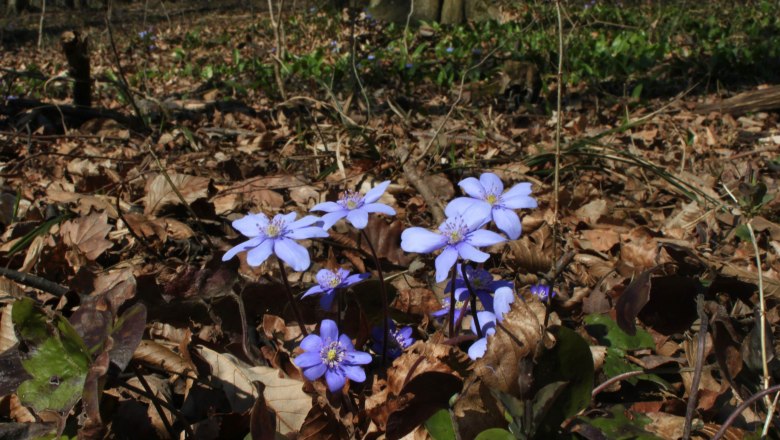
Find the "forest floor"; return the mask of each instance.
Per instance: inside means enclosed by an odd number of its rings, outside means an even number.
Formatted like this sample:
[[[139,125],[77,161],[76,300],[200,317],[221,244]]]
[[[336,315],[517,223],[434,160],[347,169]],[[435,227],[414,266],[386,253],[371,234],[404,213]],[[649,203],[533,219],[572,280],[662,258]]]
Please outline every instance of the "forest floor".
[[[284,18],[289,29],[283,49],[299,62],[279,90],[272,70],[278,46],[265,13],[236,10],[244,3],[197,6],[189,2],[149,6],[119,4],[109,33],[101,11],[51,11],[42,48],[36,46],[39,14],[4,19],[0,45],[0,258],[4,267],[0,351],[19,381],[2,379],[0,417],[31,436],[60,427],[68,436],[131,438],[245,438],[273,438],[273,432],[297,438],[399,437],[443,439],[454,429],[465,439],[494,427],[543,438],[681,438],[685,424],[692,424],[693,438],[711,438],[744,401],[780,377],[775,342],[780,333],[780,114],[775,110],[734,114],[701,109],[742,91],[767,87],[723,84],[698,77],[672,94],[579,82],[562,91],[559,184],[556,189],[556,66],[541,64],[539,97],[523,103],[458,75],[448,88],[427,77],[416,82],[380,75],[395,63],[373,53],[388,41],[365,17],[350,31],[347,16],[302,5]],[[315,270],[337,266],[374,275],[347,292],[341,330],[368,352],[371,328],[382,321],[376,267],[364,238],[374,245],[391,292],[392,316],[399,326],[411,326],[416,342],[387,368],[378,360],[367,367],[367,380],[331,394],[321,382],[307,382],[293,362],[302,336],[273,261],[251,268],[244,254],[222,263],[223,254],[244,239],[230,224],[248,213],[306,213],[317,203],[336,199],[346,190],[366,191],[387,179],[391,182],[380,201],[395,208],[396,216],[372,215],[363,237],[342,221],[325,238],[304,241],[313,262],[308,271],[284,273],[298,294],[316,283]],[[494,278],[513,282],[519,299],[504,322],[514,340],[503,341],[498,331],[485,356],[475,363],[465,355],[473,339],[466,319],[459,339],[449,335],[446,320],[432,318],[448,294],[434,281],[433,255],[405,253],[400,247],[402,231],[414,225],[434,229],[443,221],[446,202],[462,194],[458,182],[490,172],[500,177],[506,188],[529,181],[539,207],[521,210],[522,236],[491,247],[485,267]],[[71,125],[84,114],[57,112],[71,103],[67,64],[57,39],[75,25],[90,38],[94,108],[118,111]],[[768,414],[764,398],[741,409],[726,438],[745,438],[761,429]],[[319,58],[303,59],[316,50],[326,60],[350,53],[350,39],[359,35],[361,57],[354,70],[364,82],[337,76]],[[298,302],[309,333],[334,315],[309,298]],[[546,305],[529,291],[537,283],[551,284],[555,294]],[[765,307],[767,359],[761,359],[760,299]],[[48,369],[30,362],[37,359],[69,361]],[[576,349],[583,340],[590,349],[584,358]],[[415,43],[430,38],[414,27]],[[511,77],[523,93],[533,86]],[[444,58],[451,47],[431,45]]]

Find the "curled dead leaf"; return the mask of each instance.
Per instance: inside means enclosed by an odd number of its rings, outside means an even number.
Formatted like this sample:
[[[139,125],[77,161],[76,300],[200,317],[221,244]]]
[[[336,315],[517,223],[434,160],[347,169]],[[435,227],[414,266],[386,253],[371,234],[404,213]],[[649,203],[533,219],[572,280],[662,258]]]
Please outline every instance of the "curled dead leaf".
[[[519,367],[524,358],[533,355],[538,345],[542,341],[545,310],[544,305],[538,301],[527,301],[516,300],[493,336],[488,336],[487,349],[484,356],[478,359],[474,364],[474,370],[477,376],[481,378],[483,382],[491,388],[506,392],[517,392],[519,387],[518,382],[521,373]]]
[[[104,251],[112,247],[113,243],[105,238],[111,229],[107,222],[108,216],[105,211],[101,213],[92,213],[86,216],[64,222],[60,230],[64,243],[70,247],[88,260],[93,261],[99,257]]]

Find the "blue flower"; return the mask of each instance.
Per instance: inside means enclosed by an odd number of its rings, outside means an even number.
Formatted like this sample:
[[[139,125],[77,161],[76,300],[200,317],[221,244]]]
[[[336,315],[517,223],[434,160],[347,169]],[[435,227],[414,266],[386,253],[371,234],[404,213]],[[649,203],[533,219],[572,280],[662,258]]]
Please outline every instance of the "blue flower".
[[[491,274],[487,270],[476,268],[466,265],[466,272],[469,283],[486,311],[493,311],[493,299],[491,293],[502,287],[513,287],[512,282],[501,280],[494,280]],[[462,265],[458,264],[456,271],[457,276],[455,282],[455,292],[456,298],[460,301],[467,300],[470,293],[466,284],[462,277]],[[452,287],[452,282],[450,279],[443,292],[450,292]]]
[[[347,379],[357,382],[364,382],[367,376],[361,365],[369,364],[372,360],[371,354],[356,350],[350,338],[343,334],[339,336],[337,325],[333,320],[322,320],[320,328],[320,335],[311,334],[302,339],[300,347],[305,351],[294,359],[294,364],[303,370],[304,377],[311,381],[317,380],[324,375],[327,384],[330,391],[335,393],[343,388]]]
[[[310,210],[326,212],[321,219],[323,222],[323,229],[327,230],[331,227],[339,220],[345,217],[355,228],[362,229],[366,227],[369,213],[380,213],[391,216],[395,215],[395,210],[389,206],[381,203],[376,203],[385,191],[389,185],[391,181],[385,181],[368,191],[365,195],[352,191],[348,191],[336,202],[324,202],[316,205]]]
[[[414,67],[414,64],[410,62],[405,64],[405,68],[410,69]]]
[[[449,271],[459,257],[463,259],[478,262],[485,262],[490,255],[476,248],[489,246],[503,242],[505,238],[494,232],[480,229],[490,218],[490,206],[485,203],[468,206],[464,212],[449,212],[448,217],[439,227],[436,233],[420,227],[414,227],[404,230],[401,236],[401,248],[406,252],[429,253],[443,248],[441,254],[435,259],[436,275],[436,282],[443,282],[447,277]]]
[[[398,329],[394,321],[388,319],[388,330],[392,338],[388,342],[388,346],[387,355],[389,359],[394,359],[400,356],[404,349],[412,345],[415,339],[411,337],[413,329],[408,326]],[[383,332],[383,328],[380,326],[372,328],[372,337],[374,341],[372,345],[372,350],[377,353],[382,353],[384,337]]]
[[[531,285],[530,290],[531,294],[538,297],[542,302],[547,302],[548,300],[556,295],[554,291],[551,292],[551,289],[549,285],[541,284]]]
[[[459,321],[462,311],[467,313],[471,310],[469,302],[468,293],[467,291],[464,296],[461,292],[460,296],[456,296],[456,301],[454,313],[454,318],[455,322]],[[442,308],[430,314],[435,318],[444,318],[448,317],[450,306],[450,297],[446,296],[442,302]]]
[[[341,268],[335,270],[321,269],[316,275],[317,284],[306,291],[302,297],[306,297],[314,294],[321,293],[320,305],[323,310],[330,310],[337,290],[346,288],[369,277],[369,273],[349,275],[351,271]]]
[[[452,53],[454,50],[455,49],[451,46],[450,46],[446,48],[446,52],[448,53]]]
[[[487,348],[487,337],[494,334],[497,325],[496,322],[502,322],[505,314],[509,312],[511,305],[514,301],[514,292],[511,288],[503,287],[495,291],[495,313],[484,311],[477,314],[483,337],[475,341],[469,348],[468,355],[472,360],[476,360],[484,356]],[[472,321],[472,331],[477,335],[476,327]]]
[[[296,271],[304,271],[310,266],[310,257],[307,249],[298,244],[295,240],[319,237],[328,237],[328,233],[319,226],[311,226],[321,220],[315,216],[307,216],[295,221],[297,214],[293,212],[288,214],[277,214],[270,222],[266,215],[261,213],[248,215],[232,222],[232,226],[250,239],[232,248],[224,254],[222,260],[227,261],[240,252],[247,251],[247,263],[251,266],[255,267],[261,264],[273,253],[290,266]]]
[[[369,61],[373,61],[375,59],[375,55],[371,54],[370,53],[367,57],[367,58]]]
[[[478,180],[472,177],[462,180],[459,184],[463,191],[470,196],[457,198],[451,201],[444,211],[448,216],[455,212],[462,212],[475,204],[486,205],[491,209],[490,216],[498,228],[511,239],[517,239],[521,233],[521,222],[514,210],[524,208],[537,208],[537,200],[531,196],[531,184],[526,182],[517,184],[505,192],[502,181],[494,173],[483,173]]]

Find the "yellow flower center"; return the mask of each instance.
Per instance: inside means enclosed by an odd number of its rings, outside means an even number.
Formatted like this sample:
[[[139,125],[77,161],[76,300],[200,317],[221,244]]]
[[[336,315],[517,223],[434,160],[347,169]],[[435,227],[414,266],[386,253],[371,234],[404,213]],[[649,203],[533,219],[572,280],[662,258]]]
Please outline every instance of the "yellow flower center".
[[[279,234],[280,230],[280,229],[277,225],[273,224],[269,224],[266,228],[266,235],[271,238],[275,237]]]
[[[492,194],[489,194],[486,199],[487,202],[491,205],[495,204],[495,203],[498,199],[496,195]]]
[[[327,360],[327,361],[331,362],[335,360],[336,359],[338,355],[337,351],[333,348],[329,350],[328,351],[326,356]]]

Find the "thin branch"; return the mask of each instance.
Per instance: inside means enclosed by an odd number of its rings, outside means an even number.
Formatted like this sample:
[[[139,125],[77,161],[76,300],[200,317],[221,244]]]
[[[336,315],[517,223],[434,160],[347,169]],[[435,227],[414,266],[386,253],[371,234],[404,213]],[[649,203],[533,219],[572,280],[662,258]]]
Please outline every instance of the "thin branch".
[[[721,426],[719,430],[710,440],[720,440],[726,433],[728,429],[734,422],[739,415],[746,409],[756,401],[772,393],[780,392],[780,384],[772,387],[762,390],[751,396],[743,402],[733,411],[725,422]]]
[[[699,293],[696,300],[698,317],[700,321],[700,325],[697,344],[696,361],[694,373],[690,389],[685,418],[682,440],[689,440],[691,433],[691,426],[697,402],[698,393],[704,362],[705,343],[708,330],[708,325],[709,319],[704,307],[704,295]]]
[[[57,296],[64,296],[70,289],[51,281],[31,274],[2,267],[0,267],[0,276],[3,276],[23,285],[37,289],[51,294]]]

